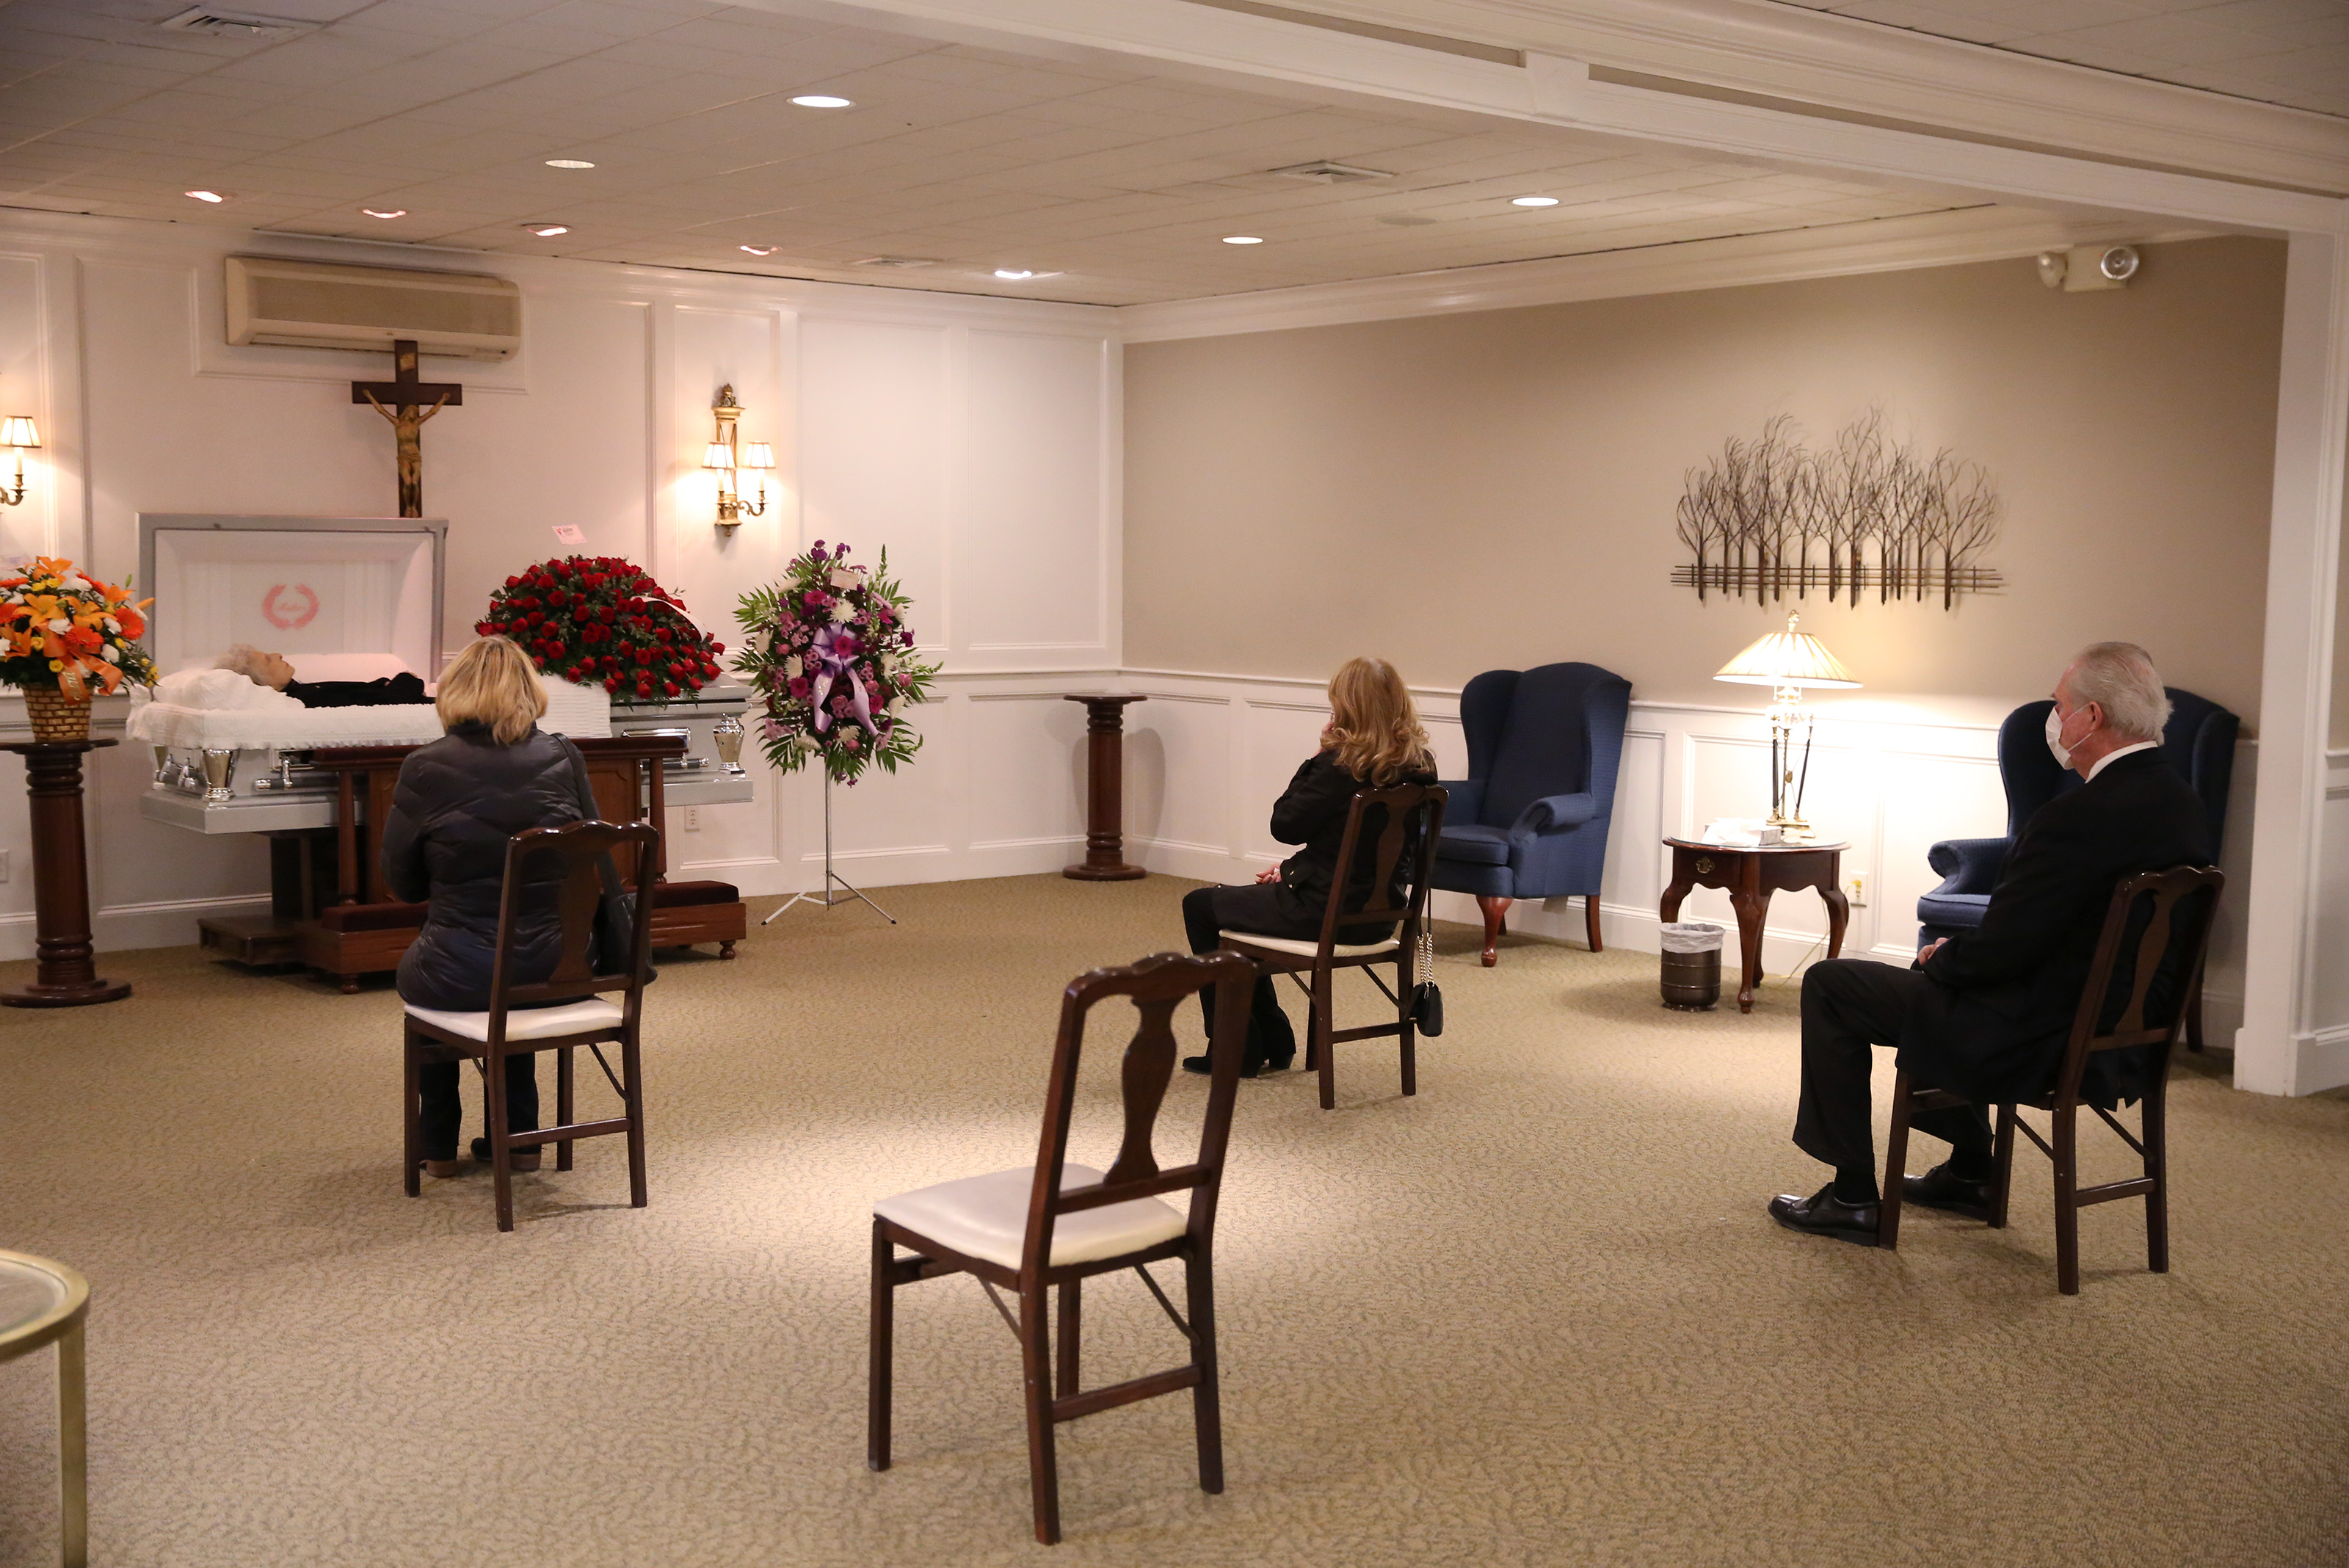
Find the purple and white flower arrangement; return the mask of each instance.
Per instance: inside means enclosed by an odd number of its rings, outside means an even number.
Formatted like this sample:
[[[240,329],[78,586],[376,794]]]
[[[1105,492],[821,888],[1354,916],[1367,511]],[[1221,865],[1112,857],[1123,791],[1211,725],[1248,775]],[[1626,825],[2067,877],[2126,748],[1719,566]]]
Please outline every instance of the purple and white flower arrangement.
[[[820,542],[790,564],[782,582],[743,595],[735,615],[748,635],[733,667],[764,700],[763,750],[776,770],[788,774],[818,760],[831,778],[851,784],[874,763],[892,773],[919,749],[922,739],[905,721],[910,707],[923,701],[938,667],[920,660],[905,617],[911,604],[888,575],[885,549],[875,566],[849,564],[850,546]]]

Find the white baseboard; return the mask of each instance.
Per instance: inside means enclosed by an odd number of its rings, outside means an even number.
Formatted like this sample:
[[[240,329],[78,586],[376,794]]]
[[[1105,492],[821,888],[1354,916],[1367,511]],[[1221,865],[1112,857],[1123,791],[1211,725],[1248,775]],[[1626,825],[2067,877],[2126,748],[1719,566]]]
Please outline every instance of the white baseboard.
[[[193,945],[198,941],[197,923],[206,917],[266,912],[271,898],[264,893],[109,906],[98,909],[93,919],[93,942],[99,954],[127,949]],[[0,914],[0,961],[29,960],[36,956],[36,934],[33,910]]]

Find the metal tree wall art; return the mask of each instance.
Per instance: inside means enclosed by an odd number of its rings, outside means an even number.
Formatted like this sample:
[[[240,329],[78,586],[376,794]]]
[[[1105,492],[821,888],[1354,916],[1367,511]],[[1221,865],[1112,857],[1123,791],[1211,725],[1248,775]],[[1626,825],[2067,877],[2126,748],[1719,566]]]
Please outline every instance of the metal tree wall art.
[[[1881,603],[1939,597],[1945,610],[1954,607],[1958,594],[1997,589],[2003,579],[1977,559],[1995,539],[2002,505],[1985,470],[1942,449],[1929,455],[1887,438],[1881,410],[1873,410],[1843,430],[1825,451],[1807,448],[1788,416],[1773,418],[1756,439],[1729,439],[1721,453],[1689,472],[1678,511],[1678,535],[1694,556],[1693,564],[1674,568],[1674,584],[1695,587],[1700,596],[1753,597],[1757,605],[1806,597],[1813,589],[1856,605],[1872,588]]]

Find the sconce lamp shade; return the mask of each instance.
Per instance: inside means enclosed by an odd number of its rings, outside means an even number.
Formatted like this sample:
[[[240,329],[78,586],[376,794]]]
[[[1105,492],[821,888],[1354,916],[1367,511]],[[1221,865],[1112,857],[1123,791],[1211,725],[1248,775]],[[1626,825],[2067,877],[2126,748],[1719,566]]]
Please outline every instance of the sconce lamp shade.
[[[714,441],[707,445],[702,465],[705,469],[729,471],[736,466],[733,450],[728,443]]]
[[[775,466],[771,443],[753,441],[746,444],[738,462],[740,468],[750,470],[772,470]]]
[[[40,449],[41,442],[35,421],[27,416],[11,416],[0,420],[0,444],[12,448]]]
[[[1786,630],[1768,634],[1746,648],[1716,673],[1716,680],[1775,687],[1857,688],[1862,684],[1814,637],[1797,630],[1799,616],[1790,614]]]

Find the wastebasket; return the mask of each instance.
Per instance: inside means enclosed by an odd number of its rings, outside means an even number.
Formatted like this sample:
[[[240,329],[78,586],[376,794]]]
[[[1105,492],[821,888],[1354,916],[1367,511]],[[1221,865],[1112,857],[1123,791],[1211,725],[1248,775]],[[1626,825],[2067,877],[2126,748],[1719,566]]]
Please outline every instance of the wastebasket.
[[[1668,1008],[1685,1011],[1709,1011],[1719,1002],[1723,927],[1706,922],[1671,922],[1661,925],[1661,1000]]]

